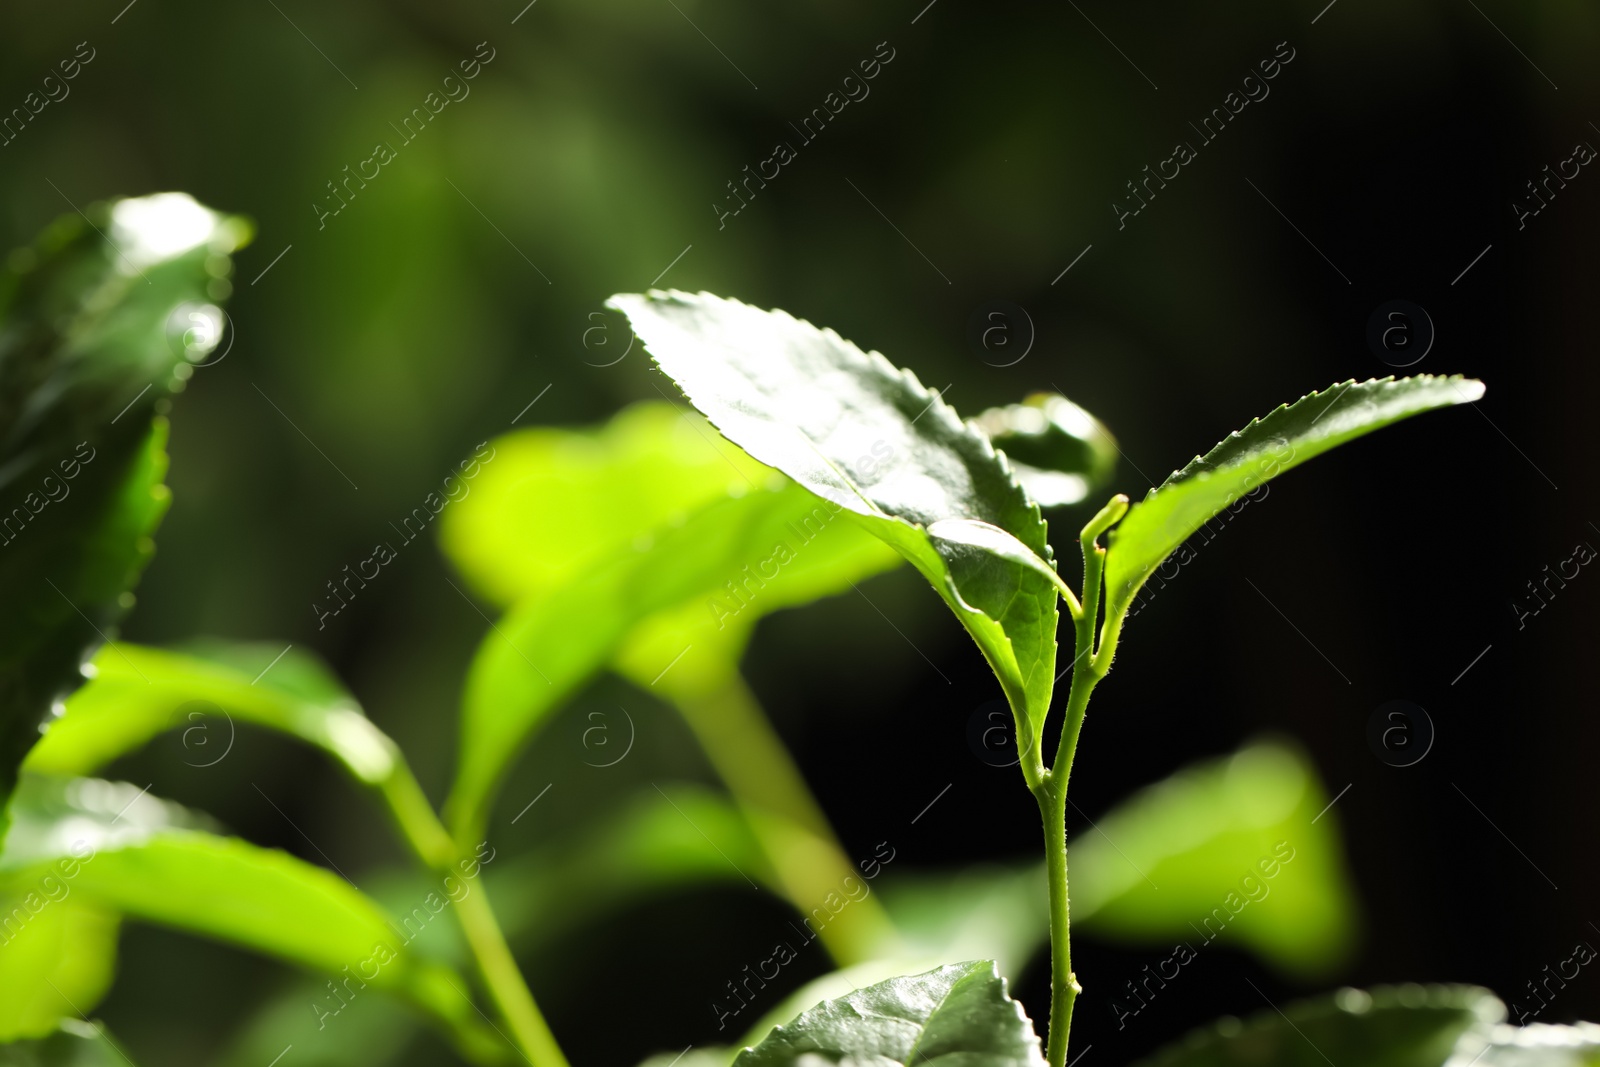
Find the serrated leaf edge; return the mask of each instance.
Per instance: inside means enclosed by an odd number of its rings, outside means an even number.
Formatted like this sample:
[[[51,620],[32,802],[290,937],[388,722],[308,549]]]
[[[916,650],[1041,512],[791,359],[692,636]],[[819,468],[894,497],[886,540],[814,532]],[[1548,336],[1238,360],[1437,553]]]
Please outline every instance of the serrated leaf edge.
[[[876,349],[865,350],[830,327],[818,326],[781,308],[764,308],[702,290],[696,294],[674,289],[664,290],[651,288],[638,295],[648,302],[674,302],[704,305],[709,302],[731,303],[780,318],[788,323],[818,332],[841,349],[850,360],[892,380],[898,379],[916,398],[929,400],[929,406],[919,418],[932,414],[948,430],[977,444],[981,460],[995,461],[1010,489],[1020,496],[1026,514],[1042,528],[1046,552],[1040,557],[1053,566],[1055,561],[1048,535],[1048,523],[1037,504],[1016,477],[1006,453],[996,447],[972,420],[963,420],[938,392],[927,388],[911,368],[898,366]],[[819,456],[876,515],[926,532],[926,527],[883,512],[864,496],[856,482],[819,452]],[[658,370],[694,405],[694,400],[672,376],[660,367],[657,357],[646,342],[645,350]],[[702,410],[701,415],[721,432],[717,419]],[[607,306],[627,313],[614,303],[618,297],[607,300]],[[976,518],[972,516],[950,516],[954,518]]]

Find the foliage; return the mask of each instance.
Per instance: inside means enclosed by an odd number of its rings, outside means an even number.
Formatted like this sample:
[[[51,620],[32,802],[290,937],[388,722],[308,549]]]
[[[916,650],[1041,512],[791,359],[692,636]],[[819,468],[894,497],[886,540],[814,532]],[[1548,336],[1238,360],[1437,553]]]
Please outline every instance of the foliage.
[[[173,194],[105,205],[55,228],[0,283],[0,504],[19,517],[0,549],[0,585],[13,609],[0,629],[0,781],[10,818],[0,855],[0,1034],[2,1062],[86,1065],[125,1059],[100,1026],[84,1022],[111,984],[121,923],[151,923],[252,951],[325,979],[296,983],[243,1034],[238,1062],[359,1004],[325,1054],[380,1062],[403,1054],[415,1019],[427,1020],[470,1062],[566,1065],[511,951],[554,941],[643,897],[748,871],[801,911],[855,869],[739,671],[757,620],[837,594],[905,559],[935,588],[992,668],[1024,741],[1020,768],[1045,820],[1044,866],[934,878],[897,871],[822,938],[839,971],[802,990],[749,1032],[744,1052],[700,1050],[699,1059],[754,1067],[815,1061],[1063,1065],[1076,986],[1067,942],[1066,787],[1089,694],[1110,668],[1127,608],[1140,583],[1192,532],[1245,491],[1326,450],[1416,413],[1476,398],[1482,385],[1454,377],[1347,383],[1275,411],[1187,466],[1135,506],[1118,495],[1083,527],[1084,583],[1076,592],[1059,576],[1041,508],[1079,503],[1111,476],[1116,445],[1103,425],[1064,397],[1039,395],[966,422],[908,371],[793,317],[702,293],[616,297],[653,357],[700,413],[644,403],[595,430],[526,430],[498,438],[477,490],[442,522],[442,545],[473,588],[507,613],[483,636],[463,688],[457,775],[441,821],[397,746],[316,658],[269,643],[202,642],[169,651],[110,640],[163,509],[165,408],[207,346],[229,260],[249,228]],[[1197,913],[1223,914],[1230,940],[1293,974],[1334,966],[1355,925],[1332,818],[1316,776],[1293,747],[1264,741],[1139,792],[1078,835],[1074,903],[1079,921],[1107,938],[1149,944]],[[386,808],[417,869],[364,883],[226,833],[208,816],[99,774],[163,734],[237,722],[291,736],[330,761]],[[594,831],[499,862],[482,833],[513,762],[557,712],[607,669],[662,695],[683,717],[726,791],[655,786],[679,819],[652,802],[620,806]],[[1433,1064],[1467,1049],[1494,1065],[1592,1062],[1591,1029],[1506,1028],[1478,989],[1339,993],[1245,1025],[1226,1023],[1152,1063],[1312,1062],[1295,1040],[1314,1037],[1354,1063]],[[1046,1050],[993,959],[1014,970],[1048,936],[1052,962],[1052,1018]],[[1072,685],[1053,761],[1044,761],[1057,667],[1058,599],[1073,621]],[[1233,926],[1234,883],[1257,905]]]

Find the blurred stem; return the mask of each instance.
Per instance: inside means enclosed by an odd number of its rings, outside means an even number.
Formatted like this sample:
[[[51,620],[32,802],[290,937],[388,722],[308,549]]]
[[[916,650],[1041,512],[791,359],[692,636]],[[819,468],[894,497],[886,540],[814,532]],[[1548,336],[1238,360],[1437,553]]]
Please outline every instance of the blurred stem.
[[[1062,732],[1052,769],[1033,790],[1040,809],[1044,829],[1049,896],[1051,955],[1051,1011],[1046,1056],[1050,1067],[1065,1067],[1073,1007],[1081,988],[1071,968],[1070,917],[1066,815],[1068,786],[1087,707],[1094,688],[1109,670],[1122,620],[1121,612],[1107,619],[1097,650],[1095,639],[1103,595],[1103,580],[1106,551],[1096,539],[1125,515],[1129,505],[1128,497],[1118,494],[1080,531],[1084,563],[1082,611],[1073,615],[1075,646],[1072,677]]]
[[[736,669],[716,684],[668,693],[740,809],[790,901],[802,914],[821,907],[829,919],[817,932],[836,962],[846,967],[879,955],[898,938],[891,920],[872,895],[851,899],[849,906],[833,915],[823,906],[827,896],[847,894],[843,880],[857,873],[799,771],[759,703]]]
[[[516,964],[488,900],[485,887],[481,883],[456,903],[456,912],[482,982],[503,1019],[510,1026],[516,1048],[535,1067],[568,1067],[567,1061]],[[467,857],[468,845],[454,841],[437,816],[402,756],[395,750],[393,769],[378,785],[401,832],[421,860],[441,875],[457,876],[456,864]]]

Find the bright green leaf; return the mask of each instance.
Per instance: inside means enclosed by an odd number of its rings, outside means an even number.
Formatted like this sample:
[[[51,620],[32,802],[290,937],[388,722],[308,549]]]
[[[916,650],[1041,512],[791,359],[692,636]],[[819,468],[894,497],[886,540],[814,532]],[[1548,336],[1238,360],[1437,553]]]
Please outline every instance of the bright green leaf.
[[[603,563],[659,529],[732,492],[744,492],[765,483],[771,472],[719,437],[699,415],[662,401],[633,404],[599,427],[579,429],[536,427],[507,434],[490,441],[492,458],[461,474],[466,493],[441,515],[441,547],[475,590],[503,607],[531,596],[548,593],[580,572]]]
[[[710,295],[655,291],[612,297],[611,305],[625,312],[658,365],[727,438],[860,522],[911,561],[948,603],[982,649],[1032,737],[1042,728],[1054,679],[1057,588],[1038,570],[975,547],[968,541],[930,538],[927,528],[941,521],[970,520],[996,528],[1052,569],[1053,557],[1039,512],[985,436],[920,384],[913,374],[801,320]]]
[[[50,1035],[61,1019],[94,1009],[109,988],[114,974],[118,928],[117,915],[73,897],[71,882],[58,871],[47,871],[34,883],[23,883],[0,895],[0,1043]]]
[[[796,1067],[814,1062],[912,1065],[941,1062],[959,1063],[966,1067],[1035,1067],[1044,1063],[1036,1033],[1020,1005],[1008,996],[1005,983],[989,960],[943,966],[922,974],[886,980],[807,1010],[787,1025],[776,1027],[762,1042],[738,1055],[734,1067]]]
[[[739,497],[722,497],[651,539],[620,551],[615,558],[538,597],[525,601],[491,629],[475,656],[465,687],[458,775],[448,809],[462,839],[472,839],[509,764],[549,715],[608,664],[643,619],[697,602],[709,627],[750,610],[768,611],[811,600],[853,572],[864,576],[882,568],[886,554],[836,543],[836,511],[787,481],[777,479]],[[660,648],[661,661],[632,668],[657,675],[696,654],[692,638],[679,649]]]
[[[1329,1063],[1367,1067],[1442,1067],[1447,1061],[1464,1065],[1480,1052],[1489,1029],[1504,1016],[1504,1007],[1489,991],[1469,986],[1411,986],[1361,990],[1351,989],[1278,1008],[1265,1004],[1245,1022],[1230,1017],[1192,1034],[1139,1063],[1138,1067],[1323,1067]],[[1523,1067],[1559,1067],[1563,1060],[1522,1060]],[[1259,1002],[1259,995],[1245,985],[1239,994],[1243,1003]],[[1455,1049],[1468,1050],[1452,1058]]]
[[[225,292],[229,254],[248,238],[243,222],[214,214],[180,193],[96,205],[58,220],[33,247],[13,253],[0,277],[0,597],[7,609],[0,617],[0,798],[11,793],[17,767],[51,706],[80,683],[79,660],[114,624],[131,601],[128,593],[152,552],[150,537],[165,508],[165,421],[152,416],[220,339],[225,323],[212,295]]]
[[[25,762],[26,770],[63,775],[91,774],[168,730],[180,729],[185,761],[197,766],[212,766],[224,759],[233,740],[236,720],[284,731],[328,752],[359,780],[374,785],[389,777],[397,759],[393,743],[374,726],[313,655],[268,644],[231,645],[215,641],[195,648],[197,656],[126,644],[106,645],[96,655],[88,672],[92,680],[67,699],[65,712],[53,721]]]
[[[344,967],[371,986],[400,992],[439,1015],[454,1017],[470,1015],[470,1006],[452,986],[464,988],[444,967],[409,950],[408,926],[394,924],[381,908],[340,876],[281,852],[191,828],[205,820],[136,786],[93,779],[60,779],[26,778],[13,806],[14,821],[0,857],[0,893],[24,893],[48,875],[59,876],[77,898],[122,914],[254,950],[344,981]]]
[[[1419,413],[1479,399],[1485,390],[1482,382],[1458,377],[1423,376],[1341,383],[1281,407],[1227,437],[1203,457],[1196,458],[1133,506],[1111,534],[1104,568],[1108,619],[1125,611],[1146,579],[1184,541],[1237,499],[1272,478],[1339,445]]]
[[[1115,470],[1119,450],[1109,430],[1088,411],[1059,394],[1034,393],[1022,402],[987,410],[972,420],[1008,458],[1015,477],[1041,506],[1048,508],[1077,504],[1108,482]]]

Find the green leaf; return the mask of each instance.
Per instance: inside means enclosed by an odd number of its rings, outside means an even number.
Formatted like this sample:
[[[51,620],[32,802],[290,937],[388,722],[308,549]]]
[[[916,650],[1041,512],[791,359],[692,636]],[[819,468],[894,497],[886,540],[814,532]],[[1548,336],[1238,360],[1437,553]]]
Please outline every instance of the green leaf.
[[[1196,951],[1214,943],[1248,949],[1281,970],[1300,977],[1324,973],[1348,957],[1355,944],[1354,894],[1345,867],[1336,810],[1325,810],[1329,800],[1311,764],[1300,751],[1276,742],[1257,742],[1230,756],[1195,765],[1139,792],[1075,834],[1070,844],[1073,924],[1102,937],[1144,945],[1170,945],[1181,940]]]
[[[1238,498],[1281,473],[1346,442],[1419,413],[1479,399],[1485,390],[1481,382],[1456,376],[1422,376],[1341,383],[1281,407],[1227,437],[1203,457],[1197,457],[1132,507],[1111,534],[1105,564],[1108,620],[1125,611],[1148,576],[1189,537]]]
[[[836,543],[836,511],[787,481],[776,479],[738,497],[722,497],[648,540],[637,543],[547,594],[526,600],[492,628],[477,652],[468,675],[462,711],[462,740],[457,779],[448,808],[462,840],[472,838],[512,760],[552,713],[610,662],[642,620],[694,602],[711,629],[749,611],[765,612],[815,599],[820,590],[881,569],[887,554]],[[660,648],[660,661],[634,667],[655,677],[697,654],[692,637],[679,649]]]
[[[1244,1023],[1229,1016],[1142,1060],[1137,1067],[1254,1067],[1267,1063],[1277,1067],[1325,1067],[1329,1063],[1381,1067],[1442,1067],[1455,1050],[1463,1066],[1480,1050],[1505,1008],[1488,990],[1469,986],[1425,986],[1410,985],[1370,990],[1343,989],[1334,994],[1287,1005],[1280,1010],[1266,1005]],[[1240,996],[1260,1000],[1258,994],[1246,987]],[[1527,1062],[1554,1067],[1562,1060]]]
[[[990,960],[948,965],[922,974],[889,979],[802,1012],[791,1024],[775,1028],[761,1043],[739,1054],[734,1067],[792,1067],[817,1062],[909,1065],[939,1062],[942,1056],[967,1067],[1035,1067],[1044,1063],[1036,1033],[1020,1005],[1008,996],[1005,983]]]
[[[26,777],[13,805],[14,822],[0,856],[0,893],[24,893],[48,875],[58,875],[76,897],[122,914],[250,949],[345,981],[348,972],[376,988],[397,991],[440,1016],[470,1016],[472,1007],[457,991],[463,984],[439,964],[408,950],[412,922],[424,928],[435,916],[423,901],[397,925],[370,899],[341,877],[282,852],[191,828],[207,820],[134,786],[92,779],[63,780]]]
[[[906,557],[933,585],[978,643],[1030,737],[1041,732],[1054,679],[1057,586],[1052,581],[1053,557],[1039,512],[983,433],[966,423],[910,373],[781,311],[765,311],[708,294],[654,291],[646,295],[618,295],[609,303],[625,313],[657,363],[724,436],[858,521]],[[969,535],[943,540],[929,532],[936,523],[959,520]],[[969,536],[974,522],[994,529],[986,539]],[[1037,556],[1038,567],[1020,565],[1018,559]],[[998,556],[990,548],[1003,541],[1008,551]]]
[[[62,1018],[94,1009],[109,988],[114,974],[118,927],[117,915],[73,897],[71,883],[57,870],[49,870],[35,882],[0,894],[0,1043],[50,1035]]]
[[[275,645],[209,642],[186,654],[120,643],[101,647],[86,672],[93,680],[74,693],[25,761],[25,770],[62,775],[91,774],[168,730],[180,728],[186,763],[209,767],[224,760],[233,741],[236,720],[286,732],[332,755],[359,781],[376,785],[389,777],[398,758],[393,743],[364,716],[359,706],[313,655]]]
[[[1354,946],[1354,895],[1345,866],[1335,810],[1324,812],[1328,799],[1312,765],[1298,749],[1276,742],[1255,742],[1231,756],[1195,764],[1132,795],[1092,821],[1075,812],[1083,824],[1070,840],[1070,901],[1075,930],[1122,943],[1169,948],[1181,940],[1197,951],[1212,943],[1249,951],[1279,970],[1298,977],[1322,973],[1340,962]],[[939,959],[977,954],[997,959],[1002,970],[1015,974],[1047,939],[1049,915],[1043,863],[1014,867],[977,867],[950,874],[887,872],[880,887],[885,906],[912,951]],[[1285,843],[1293,857],[1283,863],[1275,849]]]
[[[52,1033],[38,1040],[25,1041],[0,1046],[0,1067],[134,1067],[133,1062],[99,1022],[84,1022],[71,1017],[62,1019]]]
[[[989,409],[972,420],[1009,459],[1012,472],[1033,499],[1046,508],[1076,504],[1103,487],[1113,475],[1120,452],[1108,428],[1086,410],[1059,394],[1036,393],[1017,404]]]
[[[0,617],[0,797],[9,796],[20,760],[38,736],[37,725],[57,701],[79,683],[78,665],[85,651],[102,640],[131,602],[129,591],[152,552],[150,537],[165,508],[165,421],[152,417],[193,371],[190,360],[205,358],[222,331],[223,315],[213,301],[226,292],[229,254],[248,238],[244,223],[212,213],[180,193],[98,205],[58,220],[34,247],[13,253],[0,277],[0,598],[8,608]]]
[[[729,494],[740,494],[765,483],[772,472],[720,438],[701,416],[660,400],[632,404],[598,427],[575,429],[536,426],[493,439],[491,457],[462,480],[466,494],[446,508],[440,519],[440,546],[475,591],[504,608],[567,583],[575,573],[598,566],[660,529]]]

